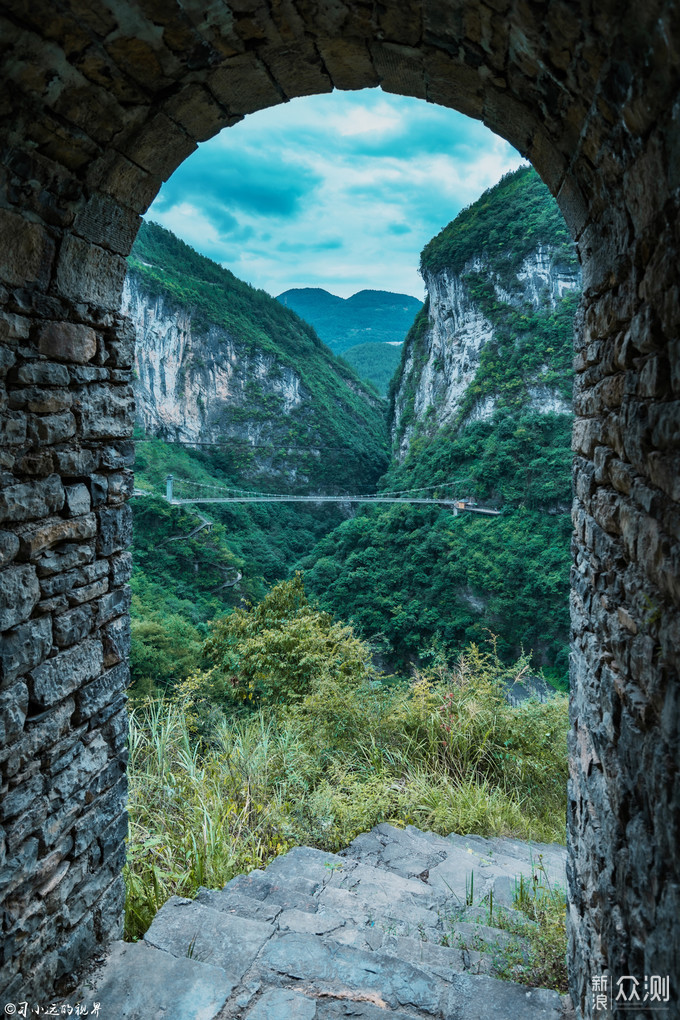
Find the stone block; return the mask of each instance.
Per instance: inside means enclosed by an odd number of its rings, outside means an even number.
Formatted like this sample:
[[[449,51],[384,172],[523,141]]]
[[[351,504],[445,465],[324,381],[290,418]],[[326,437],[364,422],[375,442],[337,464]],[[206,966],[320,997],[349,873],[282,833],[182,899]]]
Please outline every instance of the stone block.
[[[118,438],[126,438],[131,435],[135,409],[132,389],[128,386],[114,386],[103,384],[94,384],[81,389],[79,397],[82,435],[84,439]]]
[[[93,582],[105,577],[108,573],[108,560],[97,560],[84,566],[49,578],[41,579],[41,589],[44,596],[48,598],[67,592],[71,598],[77,589],[89,585]],[[87,601],[87,598],[80,596],[77,601]],[[98,594],[103,594],[107,589],[106,585]]]
[[[26,475],[44,477],[48,476],[54,473],[54,461],[51,452],[47,449],[32,449],[22,455],[18,455],[15,462],[16,473]]]
[[[126,586],[112,591],[99,601],[97,608],[97,625],[104,624],[118,616],[129,611],[131,601],[130,586]]]
[[[45,228],[39,224],[28,220],[21,214],[5,209],[0,209],[0,236],[4,237],[0,257],[0,278],[9,285],[22,287],[34,284],[44,288],[48,283],[55,252],[55,245]]]
[[[70,517],[78,516],[89,513],[91,509],[91,499],[89,490],[85,484],[81,483],[64,487],[66,509]]]
[[[232,116],[238,117],[281,103],[281,95],[264,65],[255,54],[249,52],[230,57],[208,75],[207,82],[210,91]]]
[[[97,548],[100,555],[109,556],[114,553],[126,550],[132,541],[132,511],[128,504],[118,507],[107,507],[97,511],[100,529],[97,541]]]
[[[78,543],[62,543],[55,549],[49,549],[36,560],[36,568],[39,578],[43,578],[72,569],[73,567],[91,563],[95,558],[94,541],[87,541]]]
[[[64,297],[77,303],[87,302],[108,310],[117,311],[120,305],[120,296],[127,266],[124,258],[71,234],[62,243],[57,265],[56,282],[58,293]]]
[[[135,1015],[139,1017],[168,1015],[188,1020],[212,1020],[220,1012],[233,986],[221,967],[199,962],[189,957],[175,958],[144,943],[128,943],[118,942],[112,946],[103,968],[94,975],[92,996],[111,1017],[122,1017],[129,1013],[130,1003],[135,1003]]]
[[[212,137],[225,127],[235,122],[215,100],[208,90],[197,84],[191,83],[165,103],[165,110],[171,118],[182,126],[187,133],[198,141],[203,141]]]
[[[160,111],[156,116],[146,121],[143,129],[125,144],[125,155],[154,176],[166,180],[180,163],[190,155],[197,148],[196,141],[185,133],[182,128]]]
[[[158,913],[144,938],[146,944],[165,951],[177,959],[186,958],[192,943],[192,959],[221,966],[230,983],[230,991],[236,986],[259,952],[272,935],[272,927],[266,923],[233,916],[175,896],[168,900]]]
[[[0,491],[0,523],[8,520],[21,522],[47,516],[52,513],[61,510],[64,504],[64,490],[59,476],[54,474],[43,480],[34,481],[7,486]]]
[[[0,632],[22,623],[29,618],[40,597],[40,588],[35,568],[29,564],[21,566],[9,566],[0,572]]]
[[[28,559],[33,559],[40,553],[50,548],[58,542],[81,539],[85,540],[95,537],[97,530],[97,521],[94,514],[89,514],[84,516],[67,520],[56,518],[37,524],[30,525],[19,530],[20,548],[21,555]]]
[[[38,753],[44,754],[59,741],[67,730],[75,707],[74,699],[70,698],[63,703],[37,717],[27,718],[24,727],[24,734],[15,745],[0,751],[0,761],[4,761],[4,770],[8,776],[15,775],[36,760]]]
[[[117,587],[126,583],[132,575],[132,556],[130,552],[124,552],[112,556],[110,561],[111,565],[111,575],[113,587]],[[0,549],[2,547],[0,538]]]
[[[47,616],[23,624],[4,634],[0,643],[0,681],[3,686],[40,664],[49,653],[52,645],[52,619]]]
[[[106,475],[92,474],[88,480],[90,490],[92,505],[95,508],[107,502],[108,492],[108,479]]]
[[[23,316],[3,311],[0,314],[0,339],[10,343],[28,339],[30,331],[30,320]]]
[[[109,585],[108,578],[102,578],[102,579],[80,586],[68,592],[67,596],[70,605],[79,605],[90,601],[97,598],[107,592]]]
[[[140,224],[140,217],[136,212],[114,200],[111,196],[98,193],[90,196],[85,206],[78,214],[74,223],[74,228],[80,236],[124,256],[129,254]]]
[[[21,366],[16,374],[18,382],[25,385],[38,386],[50,386],[67,387],[70,382],[69,372],[65,365],[51,362],[36,361],[27,363]]]
[[[13,367],[16,361],[16,353],[12,350],[5,346],[0,345],[0,378],[5,378],[9,369]]]
[[[129,659],[131,647],[131,629],[130,618],[127,614],[109,622],[103,627],[101,633],[104,646],[104,665],[109,667],[115,664]]]
[[[95,451],[85,448],[74,447],[64,450],[58,450],[52,451],[55,465],[63,477],[84,477],[90,475],[96,468],[98,464],[98,458]],[[73,419],[74,425],[75,434],[75,419]]]
[[[26,415],[18,412],[10,412],[0,417],[0,442],[3,447],[20,444],[24,442],[26,438],[27,426]]]
[[[90,916],[84,919],[68,936],[62,945],[58,949],[58,960],[54,977],[58,978],[79,968],[83,960],[90,959],[98,948],[94,928],[94,919]]]
[[[132,470],[116,471],[109,475],[108,480],[108,503],[119,502],[129,499],[132,495],[134,487],[134,476]]]
[[[86,721],[102,711],[104,707],[118,697],[126,689],[129,677],[129,671],[126,663],[121,663],[105,672],[97,679],[82,688],[76,696],[76,710],[75,719],[77,723]]]
[[[0,895],[6,896],[15,888],[24,882],[27,875],[32,872],[38,857],[38,839],[31,838],[13,854],[12,858],[8,860],[4,867],[0,868]]]
[[[59,653],[29,673],[29,682],[32,699],[40,705],[48,707],[63,699],[87,682],[100,674],[102,670],[103,650],[101,641],[90,639],[65,651]]]
[[[133,467],[135,460],[135,450],[134,443],[129,441],[103,447],[100,452],[100,469],[108,471],[117,471],[125,468],[129,468]]]
[[[61,361],[83,363],[90,361],[97,351],[97,336],[93,328],[80,324],[65,322],[50,322],[41,329],[38,340],[38,348],[41,354]]]
[[[89,745],[83,746],[67,766],[51,778],[50,793],[53,798],[58,797],[66,804],[70,803],[73,796],[77,791],[87,788],[100,771],[105,767],[109,755],[108,747],[101,734],[97,733]],[[108,817],[104,811],[101,821],[108,823]],[[89,800],[86,795],[85,802]]]
[[[13,561],[19,550],[19,539],[14,533],[6,531],[0,531],[0,568]]]
[[[90,604],[86,604],[54,617],[53,622],[54,643],[60,648],[71,646],[86,637],[93,628],[94,609]]]
[[[110,377],[110,369],[97,365],[77,365],[68,367],[73,384],[83,384],[107,381]]]
[[[25,782],[18,781],[14,788],[5,793],[0,804],[0,820],[5,822],[14,818],[24,812],[32,805],[33,801],[41,797],[44,791],[45,781],[43,776],[39,774],[31,777]]]
[[[95,921],[99,937],[103,943],[109,944],[112,939],[121,938],[123,933],[124,909],[126,894],[125,881],[119,873],[115,879],[104,893],[99,896],[95,917]]]
[[[28,807],[7,825],[7,849],[10,856],[14,854],[18,847],[25,843],[27,838],[35,834],[48,816],[49,808],[47,797],[43,796],[38,798],[32,797]]]
[[[0,745],[5,746],[7,742],[15,737],[23,731],[24,723],[28,707],[28,690],[24,682],[20,681],[0,694]]]

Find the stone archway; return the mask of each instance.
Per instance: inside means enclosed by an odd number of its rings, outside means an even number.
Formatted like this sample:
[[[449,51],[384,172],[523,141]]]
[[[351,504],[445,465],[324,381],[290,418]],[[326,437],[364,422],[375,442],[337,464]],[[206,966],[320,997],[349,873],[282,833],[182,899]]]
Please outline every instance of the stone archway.
[[[163,3],[141,0],[20,4],[5,0],[2,10],[3,107],[0,278],[0,368],[8,393],[1,398],[0,592],[3,822],[5,857],[0,870],[6,930],[2,989],[8,998],[43,994],[117,930],[122,903],[125,707],[130,520],[126,499],[131,490],[131,332],[118,313],[125,264],[140,218],[165,178],[203,140],[247,114],[301,95],[374,86],[454,108],[484,122],[529,157],[559,202],[583,262],[584,288],[576,345],[573,663],[570,812],[571,976],[573,997],[588,1016],[592,975],[677,974],[680,936],[680,807],[678,794],[680,617],[679,288],[680,12],[673,0],[634,5],[570,0],[531,5],[519,0],[296,0]]]

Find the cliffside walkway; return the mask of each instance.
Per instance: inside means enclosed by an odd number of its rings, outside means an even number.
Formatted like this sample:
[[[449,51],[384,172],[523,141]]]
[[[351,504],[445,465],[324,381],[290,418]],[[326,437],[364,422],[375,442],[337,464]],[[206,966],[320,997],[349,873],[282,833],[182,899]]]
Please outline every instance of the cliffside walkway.
[[[184,482],[167,476],[165,497],[171,505],[194,504],[239,503],[373,503],[431,505],[447,506],[456,515],[460,512],[468,512],[490,516],[500,516],[502,511],[480,506],[475,501],[468,498],[442,497],[423,497],[412,494],[426,490],[419,489],[371,494],[315,495],[296,495],[258,492],[254,491]],[[134,489],[133,496],[158,495],[147,490]],[[430,489],[435,491],[445,486],[434,486]],[[183,494],[177,494],[180,487]]]
[[[445,837],[382,823],[337,855],[301,846],[275,859],[266,869],[235,877],[221,890],[200,889],[194,901],[174,896],[160,909],[142,942],[114,944],[104,965],[79,987],[80,1002],[100,1001],[102,1018],[197,1020],[466,1020],[565,1020],[572,1015],[568,999],[555,992],[497,978],[501,967],[517,976],[527,956],[527,938],[508,933],[509,922],[531,924],[511,906],[519,875],[530,885],[537,868],[551,885],[565,887],[566,849],[557,845],[528,844],[511,839],[452,835]]]

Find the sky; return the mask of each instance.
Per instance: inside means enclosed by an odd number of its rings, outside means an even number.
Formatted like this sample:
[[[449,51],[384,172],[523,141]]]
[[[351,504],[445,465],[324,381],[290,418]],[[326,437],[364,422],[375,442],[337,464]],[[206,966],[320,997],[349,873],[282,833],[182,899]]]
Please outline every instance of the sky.
[[[274,296],[294,287],[321,287],[344,298],[363,289],[388,290],[423,298],[424,290],[418,271],[419,255],[425,244],[489,186],[524,162],[517,152],[480,123],[442,107],[372,89],[300,98],[251,115],[200,146],[166,182],[144,218],[164,225],[197,250],[231,270],[236,276]]]

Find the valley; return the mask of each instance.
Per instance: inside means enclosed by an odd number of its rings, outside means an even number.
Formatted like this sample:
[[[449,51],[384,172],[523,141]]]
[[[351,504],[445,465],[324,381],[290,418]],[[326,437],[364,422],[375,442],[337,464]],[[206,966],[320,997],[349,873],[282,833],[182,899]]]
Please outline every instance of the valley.
[[[295,310],[246,285],[154,224],[143,227],[132,253],[125,301],[137,332],[136,395],[138,409],[132,631],[132,792],[126,928],[130,938],[140,936],[170,894],[194,895],[201,884],[218,885],[303,843],[332,853],[382,821],[432,830],[563,842],[566,793],[568,623],[572,322],[580,286],[579,268],[553,200],[532,169],[524,168],[505,177],[425,246],[420,263],[429,296],[412,314],[399,346],[379,343],[400,357],[384,398],[333,352]],[[296,495],[411,494],[434,503],[168,503],[164,494],[168,474],[179,494],[224,494],[227,489]],[[557,893],[546,938],[552,987],[564,989],[564,916]],[[453,511],[453,497],[501,511],[496,517]],[[182,789],[181,803],[160,791]]]

